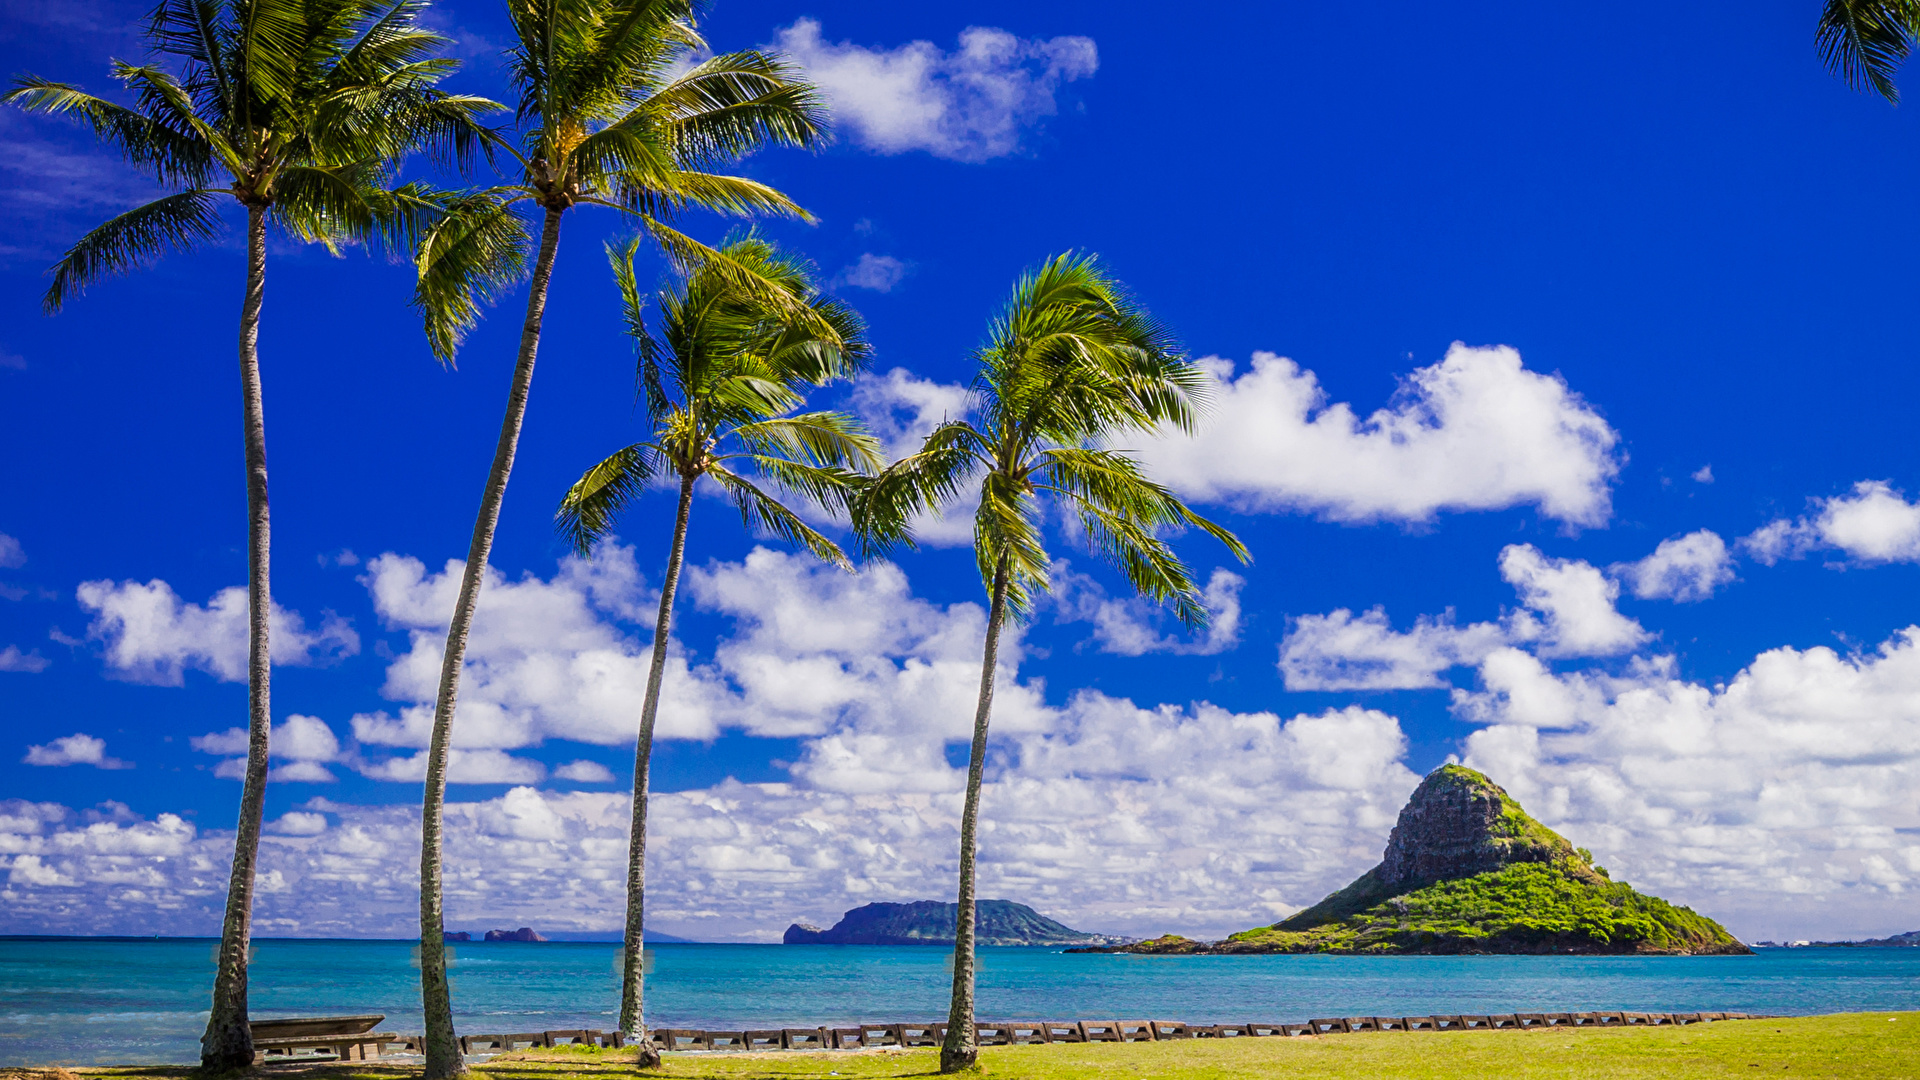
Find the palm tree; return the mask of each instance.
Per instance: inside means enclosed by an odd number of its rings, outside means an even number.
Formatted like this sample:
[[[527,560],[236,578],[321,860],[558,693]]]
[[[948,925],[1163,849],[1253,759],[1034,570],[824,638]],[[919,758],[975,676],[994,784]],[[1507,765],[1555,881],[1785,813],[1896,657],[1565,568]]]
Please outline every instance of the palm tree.
[[[249,749],[209,1024],[202,1040],[202,1065],[211,1072],[247,1066],[253,1061],[247,999],[252,897],[267,771],[269,727],[269,510],[258,340],[269,224],[300,241],[411,244],[411,232],[441,205],[434,191],[415,185],[385,190],[397,161],[415,149],[431,149],[464,161],[488,136],[476,117],[498,107],[484,99],[452,95],[435,88],[457,65],[433,55],[446,40],[418,26],[422,0],[161,0],[146,31],[152,56],[145,66],[114,61],[112,73],[136,98],[130,108],[69,85],[29,76],[18,78],[5,99],[37,113],[74,116],[173,192],[117,216],[87,232],[55,266],[43,306],[51,314],[99,278],[144,266],[164,253],[207,246],[219,235],[222,198],[231,197],[247,214],[247,271],[239,338],[249,539]],[[157,65],[165,56],[176,60],[178,75]]]
[[[517,209],[524,205],[540,211],[539,235],[508,404],[479,508],[446,644],[426,765],[421,868],[421,949],[427,1080],[444,1080],[463,1068],[452,1022],[442,934],[442,813],[451,730],[466,642],[523,424],[563,214],[580,205],[623,211],[683,266],[702,260],[773,303],[784,295],[776,283],[766,282],[672,228],[673,217],[690,206],[734,214],[773,213],[805,218],[805,211],[771,186],[708,170],[768,145],[813,146],[825,138],[825,113],[813,88],[776,56],[751,50],[691,62],[706,46],[693,25],[701,0],[509,0],[516,39],[508,51],[523,133],[519,148],[507,147],[519,172],[508,184],[468,194],[425,235],[420,249],[417,297],[434,350],[449,361],[484,303],[521,279],[529,233]]]
[[[1048,589],[1043,499],[1080,521],[1088,546],[1120,569],[1138,593],[1168,604],[1187,626],[1203,626],[1209,615],[1187,568],[1157,533],[1166,528],[1196,527],[1219,539],[1243,562],[1248,552],[1234,534],[1192,512],[1174,493],[1146,478],[1134,457],[1109,445],[1117,436],[1168,426],[1190,432],[1203,388],[1201,373],[1178,350],[1169,333],[1128,297],[1093,257],[1057,256],[1020,278],[1007,305],[991,325],[971,391],[977,423],[950,419],[928,435],[921,450],[892,465],[866,486],[853,507],[856,532],[871,550],[912,543],[909,520],[959,498],[965,485],[979,477],[974,542],[977,564],[990,599],[961,829],[954,971],[949,1024],[941,1053],[942,1073],[970,1067],[978,1057],[974,1020],[976,831],[1000,636],[1006,619],[1025,617],[1035,595]]]
[[[743,289],[719,262],[695,267],[682,285],[660,292],[659,332],[648,330],[633,264],[639,240],[608,252],[624,302],[628,332],[638,341],[640,383],[652,432],[650,440],[625,447],[593,466],[565,495],[556,519],[561,532],[583,556],[611,532],[615,518],[657,476],[670,472],[678,483],[678,504],[654,634],[636,747],[619,1028],[645,1067],[659,1064],[659,1052],[646,1038],[643,1011],[643,920],[649,765],[674,604],[695,487],[704,476],[732,498],[747,524],[805,547],[825,562],[852,569],[842,549],[740,470],[742,466],[828,510],[843,510],[863,474],[882,465],[876,440],[845,414],[821,411],[794,415],[806,388],[848,375],[864,365],[870,353],[859,318],[849,307],[816,291],[803,264],[750,235],[718,249],[728,267],[742,267],[789,293],[789,304],[770,303],[756,290]],[[795,318],[797,308],[815,317]]]
[[[1909,55],[1916,36],[1920,31],[1920,0],[1826,0],[1817,27],[1817,44],[1824,64],[1854,89],[1869,88],[1896,105],[1900,96],[1893,76]]]

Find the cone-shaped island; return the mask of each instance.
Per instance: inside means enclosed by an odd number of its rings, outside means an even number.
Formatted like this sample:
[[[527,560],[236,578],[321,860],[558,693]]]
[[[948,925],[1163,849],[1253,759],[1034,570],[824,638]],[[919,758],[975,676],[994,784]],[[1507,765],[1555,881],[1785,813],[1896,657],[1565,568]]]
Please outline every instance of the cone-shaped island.
[[[1449,764],[1429,773],[1400,814],[1380,864],[1338,892],[1277,924],[1236,933],[1221,942],[1200,942],[1174,935],[1126,946],[1068,950],[1153,953],[1582,954],[1745,954],[1751,951],[1712,919],[1612,881],[1587,853],[1529,816],[1509,794],[1478,771]]]

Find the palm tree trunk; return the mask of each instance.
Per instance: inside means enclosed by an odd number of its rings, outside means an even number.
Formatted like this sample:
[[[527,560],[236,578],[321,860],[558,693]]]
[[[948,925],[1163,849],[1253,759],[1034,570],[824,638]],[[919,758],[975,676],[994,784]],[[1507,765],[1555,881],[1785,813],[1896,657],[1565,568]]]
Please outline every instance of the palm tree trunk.
[[[671,615],[682,565],[695,477],[685,474],[681,481],[677,514],[654,634],[648,683],[645,693],[636,749],[628,873],[628,900],[625,926],[619,1027],[625,1041],[636,1049],[636,1062],[642,1067],[657,1067],[661,1062],[659,1050],[648,1040],[644,1023],[644,896],[647,812],[650,784],[650,756],[670,634]]]
[[[254,1053],[249,1023],[248,978],[252,901],[269,760],[270,706],[270,661],[269,510],[262,392],[257,349],[259,317],[263,301],[266,251],[264,206],[248,206],[248,270],[239,337],[239,359],[243,393],[243,427],[249,533],[249,747],[209,1022],[202,1039],[202,1071],[214,1073],[251,1067]]]
[[[561,210],[547,208],[509,400],[473,533],[459,594],[447,638],[428,755],[422,817],[420,962],[425,1032],[426,1080],[444,1080],[464,1072],[464,1062],[453,1024],[444,940],[442,881],[443,844],[442,825],[449,746],[464,655],[527,406],[545,306],[558,242]]]
[[[995,569],[984,649],[983,666],[975,720],[961,830],[952,994],[947,1030],[941,1049],[940,1072],[951,1073],[973,1066],[979,1053],[974,1027],[975,963],[974,947],[976,914],[975,883],[977,823],[997,660],[997,642],[1004,618],[1009,572],[1008,559],[1003,555]]]

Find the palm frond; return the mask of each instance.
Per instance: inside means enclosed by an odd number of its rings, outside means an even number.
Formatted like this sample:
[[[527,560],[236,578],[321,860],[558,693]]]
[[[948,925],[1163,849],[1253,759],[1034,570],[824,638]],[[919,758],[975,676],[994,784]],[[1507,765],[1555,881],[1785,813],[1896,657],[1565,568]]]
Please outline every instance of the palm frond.
[[[734,430],[734,435],[757,455],[775,454],[802,461],[814,466],[833,466],[866,471],[879,470],[883,465],[879,443],[855,418],[841,412],[822,411],[739,424]]]
[[[13,88],[1,99],[30,111],[55,116],[72,116],[87,124],[99,139],[117,148],[129,163],[153,173],[162,182],[202,186],[211,179],[214,150],[201,134],[190,127],[183,129],[64,84],[27,75],[15,78]],[[162,103],[171,115],[171,103]]]
[[[1920,4],[1912,0],[1827,0],[1817,25],[1816,39],[1823,64],[1853,89],[1869,88],[1895,104],[1900,96],[1893,77],[1910,54],[1920,22]]]
[[[526,221],[512,209],[515,202],[526,194],[520,189],[507,187],[464,193],[448,199],[435,222],[424,231],[416,256],[417,281],[414,304],[423,316],[430,345],[441,361],[451,363],[465,334],[477,323],[480,309],[525,277],[531,241]]]
[[[733,499],[748,527],[758,527],[796,546],[803,546],[821,560],[850,571],[854,568],[843,550],[832,540],[809,525],[784,504],[743,477],[718,464],[707,472]]]
[[[556,514],[556,528],[576,552],[584,556],[590,554],[596,544],[611,534],[619,512],[640,495],[660,471],[661,450],[653,444],[639,443],[621,449],[590,468],[566,493]]]
[[[220,220],[215,206],[221,192],[194,189],[161,198],[119,215],[88,232],[50,269],[53,279],[43,299],[43,308],[50,314],[58,311],[67,299],[105,275],[123,273],[154,261],[168,250],[189,250],[198,243],[212,242],[219,230]]]

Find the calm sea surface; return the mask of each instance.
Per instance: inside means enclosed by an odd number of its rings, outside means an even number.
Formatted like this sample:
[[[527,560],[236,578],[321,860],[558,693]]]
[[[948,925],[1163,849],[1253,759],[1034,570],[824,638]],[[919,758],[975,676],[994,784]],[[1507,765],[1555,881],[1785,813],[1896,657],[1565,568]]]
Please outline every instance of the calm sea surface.
[[[1049,949],[984,949],[978,1002],[983,1019],[1179,1019],[1197,1022],[1270,1022],[1330,1015],[1582,1010],[1738,1011],[1786,1014],[1920,1009],[1920,949],[1768,950],[1751,957],[1574,958],[1570,957],[1374,958],[1310,956],[1166,957],[1068,955]],[[0,939],[0,1065],[196,1061],[217,944],[209,939],[65,940]],[[648,1013],[651,1025],[732,1029],[938,1018],[945,1014],[949,953],[937,948],[663,944],[649,948]],[[617,1004],[616,945],[592,943],[475,943],[454,946],[453,984],[458,1027],[468,1034],[613,1027]],[[255,1017],[383,1012],[382,1030],[419,1031],[421,1022],[413,944],[393,941],[260,940],[253,967],[250,999]]]

